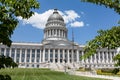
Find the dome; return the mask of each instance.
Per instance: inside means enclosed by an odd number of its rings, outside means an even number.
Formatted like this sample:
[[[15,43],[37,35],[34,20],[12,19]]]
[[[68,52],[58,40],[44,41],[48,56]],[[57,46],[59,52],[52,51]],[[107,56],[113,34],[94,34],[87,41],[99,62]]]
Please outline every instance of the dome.
[[[57,9],[54,9],[54,11],[52,15],[51,14],[47,21],[57,20],[64,21],[63,17],[57,12]]]

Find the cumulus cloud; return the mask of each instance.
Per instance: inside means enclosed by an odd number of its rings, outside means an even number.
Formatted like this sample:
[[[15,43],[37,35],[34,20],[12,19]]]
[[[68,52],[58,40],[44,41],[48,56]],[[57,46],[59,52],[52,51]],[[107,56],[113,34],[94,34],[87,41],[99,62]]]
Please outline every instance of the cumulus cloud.
[[[76,12],[72,10],[70,10],[63,12],[63,15],[62,15],[66,23],[68,23],[74,21],[78,18],[80,18],[80,17]]]
[[[49,16],[53,13],[53,10],[51,9],[47,11],[46,11],[43,13],[39,13],[35,12],[35,14],[28,19],[23,19],[20,17],[18,17],[18,19],[23,21],[23,24],[30,24],[34,27],[41,29],[44,29],[45,27],[45,25]],[[84,26],[84,22],[80,21],[82,22],[76,21],[80,18],[80,14],[79,16],[74,10],[69,10],[62,12],[63,11],[58,11],[63,17],[66,24],[70,24],[71,27],[79,27]]]
[[[74,27],[83,27],[84,26],[84,22],[83,21],[79,22],[77,21],[70,24],[70,25]]]
[[[23,19],[20,17],[17,19],[22,20],[23,20],[23,23],[26,24],[30,24],[34,27],[42,29],[44,28],[48,18],[53,12],[53,10],[49,10],[45,12],[41,14],[40,14],[36,12],[35,12],[33,16],[32,16],[28,19]]]

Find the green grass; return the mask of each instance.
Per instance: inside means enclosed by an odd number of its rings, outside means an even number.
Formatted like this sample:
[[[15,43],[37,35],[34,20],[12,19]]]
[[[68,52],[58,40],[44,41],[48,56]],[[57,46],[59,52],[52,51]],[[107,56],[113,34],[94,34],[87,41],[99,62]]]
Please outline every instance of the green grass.
[[[5,75],[7,74],[11,76],[12,80],[103,80],[105,79],[100,79],[94,78],[84,77],[71,75],[65,74],[62,72],[52,71],[48,69],[36,69],[32,68],[34,69],[30,69],[22,68],[24,69],[17,68],[15,69],[2,69],[0,70],[0,74]]]

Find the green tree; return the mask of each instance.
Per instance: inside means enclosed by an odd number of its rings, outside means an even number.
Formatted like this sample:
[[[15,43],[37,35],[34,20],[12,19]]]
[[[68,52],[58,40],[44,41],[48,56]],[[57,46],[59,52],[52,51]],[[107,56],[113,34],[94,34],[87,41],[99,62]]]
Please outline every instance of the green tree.
[[[4,55],[0,55],[0,69],[3,68],[4,68],[5,58],[5,56]]]
[[[0,69],[3,68],[8,67],[6,68],[14,67],[12,68],[17,67],[18,67],[17,63],[14,62],[12,58],[8,56],[0,55]]]
[[[107,48],[109,50],[110,49],[114,49],[120,46],[120,37],[119,39],[120,35],[120,26],[115,26],[110,29],[108,30],[100,30],[99,29],[98,34],[93,40],[89,41],[88,42],[86,46],[85,47],[85,52],[86,52],[84,56],[83,57],[83,58],[87,58],[92,55],[96,53],[98,49],[105,48]]]
[[[21,16],[23,18],[27,18],[27,19],[33,15],[35,13],[31,10],[39,8],[39,3],[35,0],[0,0],[0,43],[1,43],[10,47],[10,46],[12,42],[10,38],[11,38],[11,34],[12,35],[14,30],[19,22],[17,18],[15,17]]]
[[[120,0],[80,0],[83,2],[88,2],[93,3],[99,5],[104,5],[106,7],[110,7],[108,8],[115,9],[113,10],[119,14],[120,14]]]
[[[113,59],[116,63],[115,62],[115,66],[120,66],[120,53],[116,55]]]
[[[98,36],[97,36],[93,39],[90,41],[88,41],[88,43],[85,47],[85,54],[82,58],[83,60],[83,58],[85,59],[92,55],[96,53],[97,51],[98,50],[102,48],[107,48],[109,52],[109,49],[114,49],[120,47],[120,26],[115,26],[113,27],[109,30],[99,30],[98,32]],[[119,14],[120,14],[120,0],[82,0],[80,1],[93,3],[99,5],[103,5],[112,9],[114,9],[115,12]],[[115,66],[120,66],[120,54],[116,54],[118,55],[114,56],[113,60],[116,62]],[[113,71],[114,74],[117,74],[119,72],[119,68],[115,68]],[[120,21],[117,23],[120,24]]]

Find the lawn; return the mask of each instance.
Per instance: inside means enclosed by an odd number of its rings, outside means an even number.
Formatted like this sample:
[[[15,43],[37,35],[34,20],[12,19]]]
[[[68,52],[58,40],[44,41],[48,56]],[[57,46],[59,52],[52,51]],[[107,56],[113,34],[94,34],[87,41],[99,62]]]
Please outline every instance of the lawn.
[[[76,76],[65,74],[62,72],[52,71],[48,69],[38,69],[34,68],[30,69],[26,68],[28,69],[24,68],[22,69],[18,68],[15,68],[17,69],[2,69],[0,70],[0,74],[5,75],[7,74],[11,76],[12,80],[102,80],[104,79],[99,79],[86,77]]]

